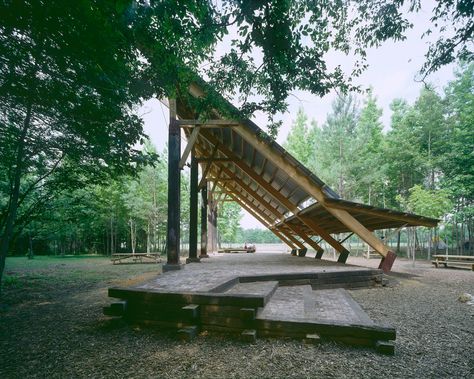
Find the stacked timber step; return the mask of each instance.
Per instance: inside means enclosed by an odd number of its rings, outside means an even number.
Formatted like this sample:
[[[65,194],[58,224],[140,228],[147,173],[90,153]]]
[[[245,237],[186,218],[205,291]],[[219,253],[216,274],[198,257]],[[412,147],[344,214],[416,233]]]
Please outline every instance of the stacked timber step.
[[[239,336],[244,341],[252,342],[258,337],[288,337],[299,338],[309,343],[316,343],[322,340],[334,340],[354,345],[371,346],[382,352],[393,353],[395,334],[394,328],[376,325],[342,287],[353,288],[372,286],[381,280],[382,273],[378,270],[355,270],[351,272],[286,273],[244,276],[237,276],[220,283],[207,292],[174,292],[162,289],[138,288],[109,288],[109,296],[121,300],[104,309],[104,313],[111,316],[121,316],[129,322],[176,330],[181,338],[188,339],[193,337],[201,330],[206,330]]]
[[[278,281],[279,286],[311,285],[314,290],[320,289],[343,288],[350,289],[365,288],[385,284],[385,280],[382,271],[377,269],[365,269],[361,270],[324,272],[316,273],[312,272],[308,273],[284,273],[263,275],[243,276],[238,278],[241,283],[251,282],[274,281]]]

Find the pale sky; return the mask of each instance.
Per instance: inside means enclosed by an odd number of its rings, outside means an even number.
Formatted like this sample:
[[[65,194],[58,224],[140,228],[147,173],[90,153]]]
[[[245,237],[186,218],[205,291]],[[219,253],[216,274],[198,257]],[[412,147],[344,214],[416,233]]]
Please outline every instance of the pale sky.
[[[379,107],[383,109],[382,121],[386,129],[389,125],[391,113],[388,105],[396,98],[404,98],[410,103],[414,102],[424,84],[415,81],[416,74],[424,62],[424,55],[427,49],[427,40],[421,40],[422,33],[429,28],[429,12],[423,11],[411,17],[410,21],[414,24],[414,28],[407,32],[407,40],[398,42],[387,42],[381,48],[368,50],[367,61],[370,67],[354,82],[365,87],[372,86]],[[322,125],[331,109],[331,104],[338,95],[331,93],[322,98],[298,90],[288,99],[289,105],[288,111],[279,117],[283,120],[283,125],[276,140],[281,143],[285,140],[295,118],[298,108],[302,107],[310,120],[315,119],[318,124]],[[153,99],[145,103],[139,111],[143,118],[146,132],[159,151],[162,151],[167,140],[168,109],[157,100]],[[442,68],[426,80],[441,91],[448,82],[454,78],[453,71],[453,65]],[[240,225],[245,228],[264,228],[260,223],[243,210],[245,215]],[[351,60],[344,56],[333,54],[328,59],[328,66],[339,64],[344,67]],[[256,114],[254,120],[260,127],[265,128],[266,117],[260,114]],[[426,9],[431,9],[432,1]],[[183,137],[183,149],[186,144]]]

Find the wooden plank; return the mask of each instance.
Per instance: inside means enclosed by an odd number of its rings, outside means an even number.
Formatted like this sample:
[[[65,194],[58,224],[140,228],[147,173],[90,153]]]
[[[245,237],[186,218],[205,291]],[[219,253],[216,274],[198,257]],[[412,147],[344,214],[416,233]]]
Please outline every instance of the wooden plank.
[[[251,169],[244,163],[237,159],[234,163],[238,168],[244,172],[261,187],[284,207],[292,212],[303,222],[323,238],[340,253],[348,251],[325,231],[323,228],[317,225],[317,231],[315,228],[316,224],[308,219],[303,218],[297,215],[300,211],[295,204],[292,203],[273,187],[266,182],[263,178]],[[219,147],[220,152],[230,158],[237,158],[233,152],[221,144],[219,142],[215,137],[208,134],[208,133],[201,135],[212,144]]]
[[[122,288],[118,287],[113,287],[108,290],[109,297],[131,300],[140,301],[144,303],[159,304],[181,304],[185,305],[189,304],[208,305],[223,305],[243,307],[256,308],[265,306],[266,301],[265,296],[246,294],[241,294],[237,295],[233,294],[218,293],[196,292],[177,292],[161,291],[154,289]]]
[[[170,109],[170,121],[168,135],[168,203],[167,236],[167,266],[178,266],[180,261],[180,175],[181,177],[179,165],[181,149],[181,131],[176,122],[176,99],[169,99]]]
[[[181,119],[179,122],[179,126],[183,127],[196,126],[207,128],[226,127],[226,126],[231,127],[239,126],[240,122],[236,120],[214,119],[205,120],[185,119]]]
[[[327,199],[325,203],[329,205],[333,208],[345,210],[350,212],[355,210],[359,213],[365,213],[363,214],[373,215],[379,218],[384,217],[410,224],[416,220],[416,225],[424,226],[429,227],[433,227],[437,225],[437,220],[431,219],[416,215],[410,215],[408,212],[403,215],[393,211],[385,210],[388,212],[383,212],[376,209],[372,209],[368,208],[362,204],[360,207],[355,208],[354,206],[341,202],[336,199]]]
[[[282,156],[278,154],[264,141],[259,138],[243,124],[239,127],[233,130],[242,137],[268,159],[278,166],[285,170],[286,174],[288,175],[305,190],[308,194],[312,196],[332,214],[351,230],[355,233],[381,255],[385,257],[388,253],[391,250],[346,211],[329,207],[325,203],[326,198],[321,188],[312,181],[307,176],[292,165]]]
[[[255,324],[257,329],[270,331],[277,330],[284,330],[287,334],[296,333],[317,333],[323,336],[332,337],[347,337],[366,338],[374,340],[394,340],[396,337],[396,332],[394,328],[373,325],[373,326],[353,324],[317,321],[319,322],[307,322],[296,319],[292,320],[270,320],[257,317]]]
[[[208,173],[211,168],[212,164],[212,160],[207,164],[206,164],[204,169],[203,170],[200,182],[199,183],[198,188],[201,189],[203,188],[204,184],[206,181],[206,177]],[[213,149],[211,155],[211,159],[214,158],[218,150],[218,146],[216,144]]]
[[[186,161],[197,139],[198,135],[200,131],[200,127],[198,126],[194,128],[189,138],[188,137],[188,142],[182,155],[181,159],[179,163],[179,168],[182,169],[186,163]]]
[[[197,189],[198,181],[198,164],[193,153],[191,159],[190,182],[190,192],[189,196],[190,200],[189,236],[189,262],[193,261],[197,261],[197,244],[198,222],[198,187]]]

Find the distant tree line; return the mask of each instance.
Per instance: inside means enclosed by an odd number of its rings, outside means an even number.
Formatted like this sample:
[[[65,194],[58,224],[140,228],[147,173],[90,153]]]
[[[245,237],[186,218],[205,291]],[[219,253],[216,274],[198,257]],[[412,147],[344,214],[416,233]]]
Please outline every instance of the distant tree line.
[[[440,94],[429,86],[422,89],[416,101],[411,105],[402,99],[396,99],[391,103],[392,116],[389,130],[384,130],[381,121],[382,110],[378,107],[373,92],[369,91],[361,106],[354,95],[349,94],[337,98],[325,123],[320,126],[313,121],[309,122],[303,111],[299,111],[284,146],[297,158],[317,174],[343,198],[382,207],[393,208],[443,220],[441,236],[458,253],[473,253],[474,228],[474,64],[463,64],[456,70],[455,77]],[[440,234],[429,236],[432,242],[439,241]]]

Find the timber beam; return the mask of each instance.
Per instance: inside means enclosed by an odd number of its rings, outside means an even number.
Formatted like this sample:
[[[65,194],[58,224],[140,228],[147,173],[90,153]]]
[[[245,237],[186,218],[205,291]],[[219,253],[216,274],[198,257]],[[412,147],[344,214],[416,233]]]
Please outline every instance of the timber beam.
[[[244,163],[230,150],[226,147],[219,143],[216,137],[203,132],[200,136],[215,146],[218,146],[218,150],[224,155],[233,159],[232,163],[244,173],[248,175],[253,181],[261,187],[272,197],[284,207],[289,210],[304,223],[317,234],[324,238],[326,240],[321,234],[314,230],[312,226],[305,221],[305,219],[298,216],[300,209],[272,186],[263,179],[263,178]],[[340,245],[339,252],[345,251],[346,249]],[[318,231],[322,231],[322,227],[318,227]],[[317,251],[323,250],[318,244],[319,248]],[[316,244],[312,241],[312,248]],[[328,232],[327,236],[332,239]],[[327,241],[330,245],[333,242]],[[230,170],[234,176],[236,174]],[[338,242],[334,240],[334,245]]]
[[[391,267],[390,262],[393,264],[395,254],[379,239],[350,214],[344,210],[333,208],[328,204],[326,204],[326,198],[321,187],[317,186],[307,175],[296,168],[287,160],[282,155],[278,154],[271,148],[267,142],[262,140],[251,131],[242,123],[240,127],[232,129],[241,137],[246,140],[254,149],[258,149],[260,153],[277,165],[283,170],[310,195],[322,205],[329,212],[350,230],[355,233],[383,257],[385,257],[390,253],[391,259],[387,260],[383,267],[384,271],[389,271]],[[383,259],[381,265],[385,261]]]
[[[218,119],[202,120],[182,119],[177,122],[180,127],[190,127],[197,126],[205,128],[209,128],[230,127],[236,127],[240,125],[239,121],[233,120]]]
[[[263,225],[266,227],[291,249],[295,249],[296,248],[290,240],[286,238],[286,237],[276,230],[270,228],[268,222],[267,222],[256,213],[252,208],[248,206],[237,197],[230,193],[228,193],[228,196],[236,202],[243,208],[259,221]]]
[[[247,194],[254,199],[267,210],[273,214],[277,219],[283,219],[284,215],[277,210],[261,196],[257,192],[253,190],[247,185],[241,179],[234,175],[234,180],[232,180],[230,189],[228,185],[226,185],[227,190],[239,192],[241,196],[245,196],[247,198],[243,193],[236,188],[236,186],[240,187]],[[285,225],[305,242],[313,248],[316,252],[323,251],[322,247],[320,246],[308,236],[303,232],[289,225]],[[222,166],[221,167],[221,172],[228,174],[232,173],[232,171]],[[275,225],[270,225],[270,228],[275,228]],[[280,227],[276,226],[276,230],[277,229],[281,231]]]

